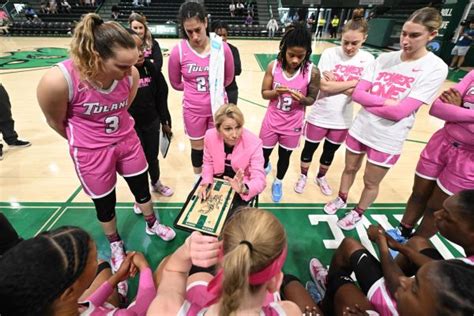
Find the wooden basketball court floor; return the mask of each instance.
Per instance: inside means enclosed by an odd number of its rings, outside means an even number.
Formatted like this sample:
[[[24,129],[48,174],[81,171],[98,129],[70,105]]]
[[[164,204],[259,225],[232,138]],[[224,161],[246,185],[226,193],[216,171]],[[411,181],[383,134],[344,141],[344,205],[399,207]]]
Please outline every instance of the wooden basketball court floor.
[[[21,137],[33,142],[30,148],[7,150],[0,164],[0,208],[24,237],[30,237],[44,230],[64,225],[78,225],[89,231],[97,241],[100,256],[107,258],[110,252],[97,221],[91,200],[81,191],[68,150],[67,143],[47,125],[36,100],[36,87],[39,80],[49,66],[60,60],[69,43],[70,38],[47,38],[3,37],[0,42],[0,81],[9,92],[16,129]],[[260,196],[260,206],[274,212],[283,222],[288,232],[290,249],[285,270],[295,274],[305,281],[309,278],[307,265],[311,257],[316,256],[328,265],[333,252],[344,236],[352,236],[359,239],[375,253],[364,229],[371,223],[379,223],[388,228],[397,224],[411,191],[415,168],[420,152],[433,133],[443,125],[442,121],[428,115],[429,107],[424,105],[417,115],[416,122],[405,145],[400,159],[383,181],[375,204],[368,212],[363,226],[349,233],[341,231],[335,224],[337,220],[336,215],[326,215],[322,210],[322,205],[334,197],[337,192],[344,161],[344,148],[340,149],[327,176],[334,193],[332,197],[323,196],[312,180],[317,170],[321,147],[315,154],[304,194],[298,195],[292,190],[299,174],[299,159],[303,143],[292,155],[290,167],[284,181],[283,202],[276,204],[271,201],[271,186],[275,171],[267,177],[267,189]],[[169,105],[173,120],[174,137],[167,159],[160,158],[161,181],[174,189],[175,194],[168,198],[153,194],[153,199],[164,223],[171,225],[191,188],[194,179],[190,159],[190,144],[183,132],[181,101],[181,93],[170,88]],[[245,116],[245,127],[258,134],[267,103],[261,96],[260,91],[264,68],[278,50],[278,41],[229,39],[231,43],[239,48],[242,64],[242,73],[237,79],[239,90],[239,104]],[[144,235],[144,221],[134,214],[131,209],[133,198],[124,181],[120,178],[117,184],[118,215],[119,229],[129,249],[144,251],[153,266],[179,246],[188,234],[180,231],[174,241],[167,243]],[[432,240],[447,258],[459,256],[461,250],[436,235]],[[356,203],[362,189],[362,172],[360,172],[349,195],[349,203]],[[313,44],[314,61],[325,48],[336,45],[328,41],[318,41]],[[443,90],[456,82],[466,72],[460,71],[450,75],[443,86]],[[163,50],[170,49],[177,43],[178,39],[160,39],[160,44]],[[163,69],[167,78],[167,56],[165,56]],[[276,167],[276,150],[271,160]],[[380,50],[370,49],[371,53],[378,54]],[[46,47],[59,49],[39,50]]]

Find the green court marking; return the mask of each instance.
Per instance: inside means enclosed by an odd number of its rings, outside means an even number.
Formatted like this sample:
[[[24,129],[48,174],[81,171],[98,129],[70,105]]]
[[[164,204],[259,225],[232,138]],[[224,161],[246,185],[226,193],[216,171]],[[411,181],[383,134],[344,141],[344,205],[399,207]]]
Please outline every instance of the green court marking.
[[[0,70],[7,70],[31,68],[46,67],[52,66],[59,62],[63,61],[69,57],[68,50],[63,48],[49,47],[45,47],[32,50],[18,50],[16,51],[4,52],[8,55],[0,57]]]
[[[423,144],[427,144],[429,142],[416,140],[410,139],[406,139],[407,142],[410,142]]]
[[[240,99],[251,104],[264,108],[267,108],[267,106],[262,105],[253,101],[240,97],[238,98]]]

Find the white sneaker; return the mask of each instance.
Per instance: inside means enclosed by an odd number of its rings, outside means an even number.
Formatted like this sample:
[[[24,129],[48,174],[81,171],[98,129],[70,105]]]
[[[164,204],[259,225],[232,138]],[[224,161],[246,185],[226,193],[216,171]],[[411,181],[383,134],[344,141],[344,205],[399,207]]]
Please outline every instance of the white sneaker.
[[[301,174],[297,182],[294,187],[294,191],[297,193],[302,194],[304,190],[306,184],[307,178],[308,177],[302,174]]]
[[[157,220],[152,227],[148,227],[148,224],[146,224],[146,233],[149,235],[156,235],[165,241],[170,241],[174,239],[176,235],[175,231],[171,228],[165,225],[160,224]]]
[[[138,215],[141,215],[142,213],[142,212],[139,207],[137,203],[134,203],[133,208],[134,213]]]
[[[126,256],[126,253],[125,253],[123,241],[118,241],[110,243],[111,252],[111,256],[110,258],[111,268],[113,273],[116,273],[120,267]],[[128,285],[127,281],[122,281],[117,284],[117,289],[119,294],[124,298],[126,298],[128,293]]]
[[[169,187],[165,185],[164,185],[159,181],[155,182],[157,183],[151,185],[152,187],[152,191],[160,194],[166,197],[172,196],[174,193],[174,191]]]
[[[351,212],[346,213],[346,215],[341,219],[337,222],[337,224],[341,229],[346,230],[350,230],[354,229],[357,224],[361,221],[362,217],[359,213],[354,210],[349,211]]]
[[[330,215],[335,214],[338,210],[346,207],[347,205],[346,201],[345,203],[339,196],[333,200],[327,203],[323,208],[325,212],[326,213]]]
[[[314,182],[319,186],[321,191],[324,195],[328,196],[332,195],[333,192],[327,181],[326,177],[320,177],[322,178],[315,177]]]

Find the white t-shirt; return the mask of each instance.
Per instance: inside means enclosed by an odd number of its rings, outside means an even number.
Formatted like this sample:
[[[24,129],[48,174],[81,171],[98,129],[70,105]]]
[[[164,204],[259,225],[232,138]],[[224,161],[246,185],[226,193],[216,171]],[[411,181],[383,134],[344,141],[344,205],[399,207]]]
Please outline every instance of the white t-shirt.
[[[320,91],[317,99],[311,108],[307,121],[314,125],[325,128],[338,129],[347,129],[351,126],[353,115],[352,98],[342,93],[338,94],[331,94]],[[338,46],[324,50],[319,61],[318,66],[321,74],[325,71],[330,71],[336,76],[338,81],[344,81],[359,80],[363,73],[364,69],[368,67],[374,60],[373,55],[363,50],[359,50],[355,56],[349,57],[344,54],[342,47]]]
[[[415,61],[401,62],[401,51],[382,53],[366,70],[361,79],[372,82],[371,94],[395,100],[401,100],[409,97],[430,105],[434,101],[441,86],[447,76],[448,68],[442,59],[430,52],[423,57]],[[349,131],[350,135],[366,145],[379,151],[393,155],[400,154],[405,140],[415,121],[415,112],[398,122],[382,118],[371,113],[362,108],[357,115]]]

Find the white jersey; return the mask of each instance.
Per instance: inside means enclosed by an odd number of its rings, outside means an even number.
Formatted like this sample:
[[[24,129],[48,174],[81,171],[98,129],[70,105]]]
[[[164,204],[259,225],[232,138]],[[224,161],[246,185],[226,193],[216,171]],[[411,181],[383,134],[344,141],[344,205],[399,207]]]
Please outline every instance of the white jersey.
[[[353,117],[353,109],[351,97],[342,93],[338,94],[331,94],[320,91],[317,99],[311,108],[309,115],[307,117],[307,121],[314,125],[325,128],[338,129],[348,129],[351,125]],[[338,81],[347,81],[358,80],[362,77],[363,72],[374,60],[373,55],[365,51],[361,50],[353,57],[349,57],[344,54],[342,47],[338,46],[324,50],[319,61],[318,66],[321,74],[325,71],[329,71],[334,74]]]
[[[431,52],[416,61],[402,62],[401,57],[401,51],[382,53],[366,70],[361,79],[372,82],[371,94],[395,100],[401,100],[409,97],[430,105],[434,101],[441,86],[447,76],[448,68],[444,61]],[[400,154],[405,140],[415,121],[415,112],[399,121],[394,121],[382,118],[371,113],[362,108],[357,115],[349,131],[350,135],[365,145],[382,152],[394,155]]]

